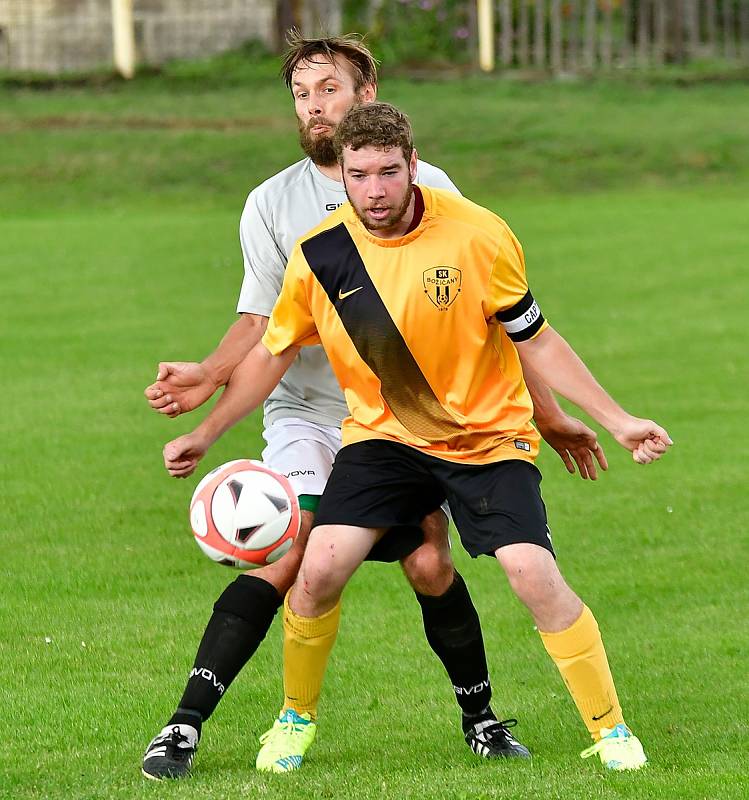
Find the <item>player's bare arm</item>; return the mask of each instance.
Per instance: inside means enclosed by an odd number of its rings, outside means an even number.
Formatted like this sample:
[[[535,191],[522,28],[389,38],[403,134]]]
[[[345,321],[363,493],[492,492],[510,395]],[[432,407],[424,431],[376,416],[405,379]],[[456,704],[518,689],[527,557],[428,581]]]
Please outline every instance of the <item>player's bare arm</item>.
[[[215,350],[201,362],[159,362],[157,380],[145,389],[144,394],[150,405],[157,412],[172,418],[195,409],[208,400],[219,388],[227,383],[233,371],[258,342],[264,333],[268,319],[264,316],[244,313],[232,324]]]
[[[165,466],[172,477],[188,477],[195,469],[200,460],[214,442],[227,430],[262,404],[278,384],[298,353],[300,348],[290,347],[278,355],[272,355],[262,343],[258,342],[235,369],[221,398],[203,422],[191,433],[181,436],[165,445],[163,453]]]
[[[522,360],[530,366],[549,387],[574,403],[609,431],[616,441],[631,452],[636,463],[647,464],[660,458],[673,443],[666,430],[651,420],[635,417],[624,410],[603,389],[568,343],[550,326],[531,340],[515,343]]]
[[[524,378],[534,405],[534,422],[545,441],[558,453],[569,473],[574,474],[576,464],[581,478],[594,480],[598,478],[596,460],[601,469],[606,470],[608,466],[604,451],[597,439],[597,434],[582,421],[568,414],[561,408],[552,392],[536,373],[529,364],[523,362]]]

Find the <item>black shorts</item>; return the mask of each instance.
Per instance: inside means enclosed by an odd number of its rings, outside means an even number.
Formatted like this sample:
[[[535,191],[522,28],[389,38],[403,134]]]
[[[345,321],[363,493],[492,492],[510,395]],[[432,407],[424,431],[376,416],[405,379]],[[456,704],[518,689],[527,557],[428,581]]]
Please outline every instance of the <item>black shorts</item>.
[[[424,543],[424,533],[421,527],[417,526],[403,526],[391,528],[376,542],[364,560],[389,563],[399,561],[412,553]]]
[[[533,464],[520,460],[507,460],[485,465],[458,464],[434,457],[402,444],[384,440],[370,440],[343,447],[338,453],[315,517],[315,525],[338,524],[372,528],[406,526],[418,526],[423,518],[437,509],[446,498],[464,548],[473,558],[483,554],[491,555],[502,546],[518,543],[533,543],[554,553],[544,504],[540,492],[541,473]],[[399,531],[390,531],[383,538],[396,536]]]

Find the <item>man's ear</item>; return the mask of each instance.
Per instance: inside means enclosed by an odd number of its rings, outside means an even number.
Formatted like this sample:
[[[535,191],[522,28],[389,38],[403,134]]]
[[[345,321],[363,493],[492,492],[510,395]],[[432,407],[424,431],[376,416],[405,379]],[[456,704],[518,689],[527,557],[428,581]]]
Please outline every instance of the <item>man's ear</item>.
[[[370,83],[366,83],[359,91],[359,97],[361,102],[366,103],[373,102],[376,98],[377,92],[377,88],[376,84]]]
[[[409,164],[409,170],[412,182],[415,181],[417,172],[418,162],[418,154],[415,148],[412,152]]]

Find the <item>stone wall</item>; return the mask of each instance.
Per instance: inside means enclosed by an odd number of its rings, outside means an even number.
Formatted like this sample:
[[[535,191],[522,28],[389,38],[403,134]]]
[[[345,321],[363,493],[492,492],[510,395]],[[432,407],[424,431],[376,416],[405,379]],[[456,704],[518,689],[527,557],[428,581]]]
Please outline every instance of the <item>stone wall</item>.
[[[0,0],[0,70],[57,73],[87,70],[112,66],[111,0]],[[274,38],[274,0],[134,0],[135,29],[138,63],[155,65],[174,58],[199,58],[230,49],[250,40],[259,40],[271,46]]]

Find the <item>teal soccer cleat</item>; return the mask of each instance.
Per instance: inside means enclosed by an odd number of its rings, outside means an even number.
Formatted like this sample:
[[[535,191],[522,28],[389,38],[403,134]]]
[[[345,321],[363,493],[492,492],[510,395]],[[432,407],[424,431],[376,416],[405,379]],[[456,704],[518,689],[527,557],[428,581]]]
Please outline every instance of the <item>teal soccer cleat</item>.
[[[300,768],[304,756],[315,738],[317,725],[308,714],[299,714],[292,709],[284,709],[281,713],[271,729],[260,737],[261,747],[256,760],[256,768],[260,771],[282,773],[293,771]]]
[[[638,770],[647,764],[647,759],[640,741],[628,728],[625,724],[619,723],[612,729],[602,728],[600,732],[600,740],[582,752],[580,757],[585,758],[598,754],[604,766],[608,769],[619,771],[632,770]]]

